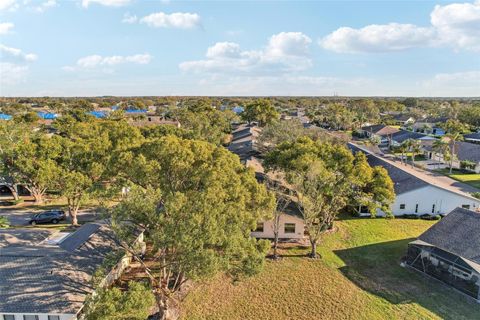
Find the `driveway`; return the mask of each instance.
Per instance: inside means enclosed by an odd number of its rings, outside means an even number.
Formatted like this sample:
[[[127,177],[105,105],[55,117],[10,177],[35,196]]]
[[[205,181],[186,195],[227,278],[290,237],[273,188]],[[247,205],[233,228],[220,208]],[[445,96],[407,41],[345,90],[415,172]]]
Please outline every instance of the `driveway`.
[[[16,209],[10,208],[6,209],[4,208],[0,208],[0,216],[4,216],[7,217],[9,221],[12,226],[23,226],[28,225],[29,220],[33,214],[40,213],[46,210],[40,210],[24,209],[20,208]],[[78,212],[78,218],[79,222],[93,221],[100,219],[100,215],[96,212],[92,210],[84,210]],[[67,212],[67,222],[71,222]]]

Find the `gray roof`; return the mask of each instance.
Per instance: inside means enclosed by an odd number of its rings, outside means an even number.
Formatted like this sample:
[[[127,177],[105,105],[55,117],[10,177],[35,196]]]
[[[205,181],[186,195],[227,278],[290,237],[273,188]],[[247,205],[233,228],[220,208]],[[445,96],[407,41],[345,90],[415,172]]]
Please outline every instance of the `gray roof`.
[[[419,239],[443,250],[447,251],[456,255],[474,262],[480,265],[480,213],[461,208],[456,208],[445,217],[421,235],[420,234]]]
[[[238,155],[242,161],[244,161],[253,156],[259,156],[260,152],[257,145],[257,140],[260,130],[258,127],[251,125],[242,125],[238,128],[232,132],[232,140],[229,146],[228,145],[228,150]]]
[[[391,135],[391,139],[401,144],[402,143],[410,139],[416,140],[420,139],[429,138],[429,136],[421,133],[409,131],[407,130],[401,130],[397,132],[396,132]]]
[[[424,123],[429,123],[434,124],[439,123],[443,123],[449,120],[449,118],[447,117],[427,117],[425,118],[420,120],[417,122]]]
[[[421,188],[430,185],[426,181],[422,180],[407,172],[385,161],[380,158],[369,153],[364,152],[367,158],[368,163],[373,167],[380,166],[386,169],[388,173],[394,184],[394,190],[397,195],[413,190]],[[352,144],[348,144],[349,148],[355,153],[359,151],[363,152],[362,150]]]
[[[18,230],[1,230],[0,235],[0,313],[37,313],[60,314],[76,314],[81,308],[87,294],[93,291],[90,282],[92,274],[102,263],[107,254],[119,248],[116,244],[113,233],[105,224],[93,223],[84,225],[68,237],[59,245],[46,244],[44,240],[50,234],[40,230],[24,230],[19,235]],[[21,241],[6,241],[17,236]]]
[[[464,135],[464,139],[469,139],[480,140],[480,132],[475,132],[477,133],[466,134]]]
[[[399,129],[389,126],[378,124],[376,125],[365,126],[361,128],[364,131],[372,133],[378,135],[382,136],[385,135],[390,135],[394,133],[399,131]]]
[[[457,156],[459,160],[464,161],[466,160],[476,162],[480,162],[480,145],[478,144],[471,143],[459,141],[458,140],[455,144],[455,153]]]
[[[410,115],[406,114],[397,114],[399,115],[394,115],[393,119],[394,119],[398,121],[407,121],[414,118]]]

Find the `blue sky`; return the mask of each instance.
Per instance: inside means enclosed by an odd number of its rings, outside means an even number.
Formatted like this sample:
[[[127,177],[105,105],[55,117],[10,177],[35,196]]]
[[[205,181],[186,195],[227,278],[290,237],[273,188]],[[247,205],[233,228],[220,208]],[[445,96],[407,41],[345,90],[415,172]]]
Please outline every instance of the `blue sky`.
[[[48,0],[0,0],[0,96],[180,95],[307,95],[414,96],[480,96],[480,0],[465,2],[443,1],[355,1],[263,2],[207,1],[75,0],[70,1]]]

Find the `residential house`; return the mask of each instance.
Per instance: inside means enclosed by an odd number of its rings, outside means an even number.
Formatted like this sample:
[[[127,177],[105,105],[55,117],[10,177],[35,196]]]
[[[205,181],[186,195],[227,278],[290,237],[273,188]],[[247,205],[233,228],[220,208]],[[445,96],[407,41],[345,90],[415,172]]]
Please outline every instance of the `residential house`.
[[[279,221],[279,239],[284,240],[298,240],[304,238],[305,228],[304,220],[300,211],[293,199],[285,209],[281,208],[282,212]],[[273,218],[269,220],[262,220],[257,223],[257,229],[252,232],[251,235],[256,238],[270,239],[274,239],[274,223]],[[261,160],[255,157],[250,157],[246,162],[246,166],[252,168],[258,181],[263,183],[267,175],[268,175],[270,179],[278,181],[280,180],[271,173],[266,173],[263,167]],[[285,182],[277,182],[285,185]]]
[[[422,119],[418,119],[412,126],[412,128],[415,132],[419,132],[438,136],[442,136],[446,133],[445,132],[439,125],[446,122],[449,118],[445,117],[427,117]]]
[[[405,127],[410,125],[414,123],[415,121],[415,119],[411,116],[407,114],[399,114],[393,116],[393,119],[396,125],[399,125]]]
[[[279,221],[278,230],[279,234],[278,236],[279,240],[299,240],[304,238],[304,232],[305,234],[304,225],[304,220],[296,204],[292,202],[285,208],[280,216]],[[267,239],[274,239],[274,222],[272,218],[271,220],[261,221],[257,223],[257,229],[252,232],[251,235],[256,238]]]
[[[409,243],[407,254],[404,264],[445,283],[480,302],[480,213],[465,209],[460,208],[456,208],[446,216],[418,237],[418,239]]]
[[[378,124],[376,125],[365,126],[361,128],[361,132],[365,138],[366,137],[367,137],[371,139],[377,139],[379,140],[381,145],[388,145],[392,135],[400,130],[394,127]]]
[[[460,141],[456,141],[453,150],[455,158],[452,164],[452,168],[469,170],[476,173],[480,173],[480,144],[478,144]],[[426,157],[433,160],[446,163],[450,161],[446,161],[442,153],[435,150],[433,144],[431,145],[426,145],[423,147]]]
[[[431,140],[435,140],[435,138],[421,133],[409,131],[407,130],[401,130],[394,133],[389,136],[389,146],[393,146],[394,147],[402,145],[405,142],[409,140],[417,140],[422,141]]]
[[[55,233],[44,229],[8,229],[0,230],[0,319],[7,320],[71,320],[81,318],[82,309],[87,295],[93,292],[91,281],[94,273],[102,264],[108,255],[121,249],[116,240],[113,231],[104,223],[90,223],[84,225],[74,232],[70,233],[59,232]],[[110,271],[102,281],[104,285],[111,283],[118,278],[131,259],[129,256],[124,256]],[[143,243],[143,236],[140,232],[137,240],[139,244]]]
[[[391,206],[392,213],[396,216],[400,216],[408,214],[422,215],[427,214],[431,215],[446,214],[458,207],[475,210],[480,209],[480,200],[470,195],[478,189],[444,176],[438,176],[410,166],[375,155],[365,148],[350,143],[349,146],[355,153],[361,151],[366,154],[368,163],[372,166],[380,166],[386,169],[394,184],[394,189],[396,196],[395,202]],[[378,215],[385,215],[379,210]]]
[[[250,125],[246,124],[242,124],[232,132],[232,138],[228,149],[232,152],[236,154],[240,157],[241,161],[245,163],[250,157],[257,157],[261,155],[258,145],[257,140],[260,134],[261,130],[260,128],[253,124]]]

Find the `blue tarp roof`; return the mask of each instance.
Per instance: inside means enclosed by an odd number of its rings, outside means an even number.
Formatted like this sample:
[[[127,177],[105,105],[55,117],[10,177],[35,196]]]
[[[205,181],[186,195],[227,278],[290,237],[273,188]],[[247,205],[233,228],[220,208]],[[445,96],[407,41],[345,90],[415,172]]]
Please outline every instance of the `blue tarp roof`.
[[[237,113],[238,114],[243,112],[244,110],[244,108],[240,106],[237,106],[233,108],[233,112]]]
[[[88,114],[92,115],[97,118],[105,118],[107,115],[105,111],[90,111],[92,112],[88,112]]]
[[[0,114],[0,120],[11,120],[12,118],[12,116],[7,114],[1,113]]]
[[[147,113],[148,110],[143,110],[131,109],[127,109],[126,108],[125,113]]]
[[[40,118],[47,120],[52,120],[57,118],[58,116],[58,114],[52,113],[43,112],[39,112],[37,113]]]
[[[119,106],[117,105],[115,105],[111,107],[112,111],[113,109],[114,111],[119,109]]]

